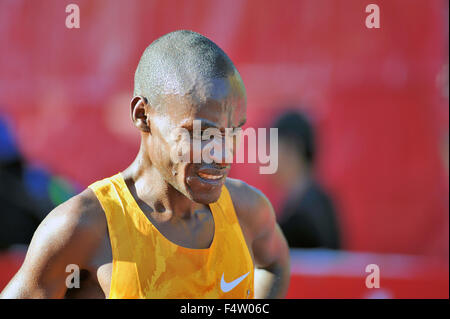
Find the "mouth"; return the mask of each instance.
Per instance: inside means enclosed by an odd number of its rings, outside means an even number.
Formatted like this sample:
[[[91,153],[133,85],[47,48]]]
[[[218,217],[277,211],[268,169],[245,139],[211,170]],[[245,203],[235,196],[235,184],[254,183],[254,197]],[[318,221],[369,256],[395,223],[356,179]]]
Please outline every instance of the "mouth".
[[[227,175],[229,168],[230,167],[218,168],[210,166],[204,166],[202,167],[196,171],[196,174],[200,181],[205,184],[216,185],[224,184],[223,183]]]
[[[217,181],[223,178],[224,176],[224,174],[219,175],[215,175],[199,172],[196,174],[203,179],[205,180],[212,181]]]

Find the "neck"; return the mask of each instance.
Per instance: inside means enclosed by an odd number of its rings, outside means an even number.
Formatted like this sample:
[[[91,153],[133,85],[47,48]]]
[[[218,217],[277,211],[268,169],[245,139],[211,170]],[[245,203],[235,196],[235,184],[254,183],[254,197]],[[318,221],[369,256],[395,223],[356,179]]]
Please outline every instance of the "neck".
[[[152,163],[146,150],[145,144],[141,142],[141,146],[136,158],[130,166],[121,173],[132,193],[135,196],[137,201],[150,208],[147,213],[145,210],[144,213],[151,215],[155,220],[163,222],[174,218],[179,219],[183,219],[190,218],[194,211],[201,205],[192,201],[180,192],[164,179],[160,172]]]

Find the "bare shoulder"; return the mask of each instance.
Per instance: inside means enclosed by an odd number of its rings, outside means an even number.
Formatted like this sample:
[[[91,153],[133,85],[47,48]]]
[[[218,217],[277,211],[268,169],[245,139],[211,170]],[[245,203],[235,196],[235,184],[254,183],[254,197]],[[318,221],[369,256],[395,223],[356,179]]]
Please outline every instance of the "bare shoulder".
[[[289,253],[287,243],[276,221],[276,217],[272,206],[270,202],[264,194],[259,190],[242,181],[234,179],[227,179],[226,186],[229,192],[235,208],[241,227],[246,229],[250,234],[251,248],[253,253],[255,265],[259,268],[263,268],[278,267],[277,264],[283,264],[284,269],[289,269],[288,262],[289,264]]]
[[[59,242],[63,243],[68,239],[79,233],[86,235],[98,235],[106,229],[106,220],[101,206],[93,191],[88,188],[57,207],[48,214],[36,231],[35,235],[47,235],[42,237],[52,236],[56,235],[61,236]]]
[[[104,237],[107,227],[106,219],[100,204],[92,190],[87,189],[63,203],[50,212],[35,231],[27,252],[24,262],[19,271],[2,293],[2,297],[11,298],[56,298],[64,296],[66,288],[64,279],[67,275],[66,268],[69,264],[77,264],[82,270],[87,263]]]
[[[225,184],[231,195],[234,205],[242,208],[245,212],[249,212],[257,213],[257,211],[267,205],[270,205],[270,203],[266,196],[258,189],[252,186],[241,180],[231,178],[227,178]]]
[[[250,230],[253,240],[257,239],[273,229],[276,223],[275,213],[271,204],[267,197],[258,189],[240,180],[231,178],[227,178],[225,184],[229,192],[239,220],[242,225]]]

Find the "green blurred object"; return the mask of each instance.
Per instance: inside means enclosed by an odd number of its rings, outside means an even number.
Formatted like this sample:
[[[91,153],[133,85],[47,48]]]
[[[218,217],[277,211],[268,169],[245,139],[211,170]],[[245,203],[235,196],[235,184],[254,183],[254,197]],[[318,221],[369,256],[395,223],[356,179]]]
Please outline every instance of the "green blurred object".
[[[60,177],[52,176],[48,188],[49,197],[52,202],[56,207],[67,200],[75,194],[75,190],[73,186],[66,180]]]

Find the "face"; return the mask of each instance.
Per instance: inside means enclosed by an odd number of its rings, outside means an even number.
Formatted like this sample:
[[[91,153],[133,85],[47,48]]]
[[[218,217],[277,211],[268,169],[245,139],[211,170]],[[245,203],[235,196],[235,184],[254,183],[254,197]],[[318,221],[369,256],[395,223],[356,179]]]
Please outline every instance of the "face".
[[[279,165],[277,172],[274,175],[274,182],[280,187],[284,187],[287,185],[292,185],[292,183],[298,180],[299,173],[303,168],[303,162],[295,148],[292,145],[292,141],[288,139],[283,138],[279,138],[278,143],[278,150],[279,152],[278,157],[279,163],[283,163],[283,165]]]
[[[198,203],[207,204],[217,201],[221,193],[221,190],[230,169],[230,165],[225,157],[226,152],[224,143],[219,144],[223,151],[219,154],[211,152],[211,164],[202,157],[200,162],[194,162],[194,148],[198,145],[197,151],[203,152],[207,146],[215,142],[210,139],[204,139],[194,133],[194,120],[201,124],[201,135],[209,128],[215,128],[225,135],[225,128],[237,128],[243,125],[246,119],[246,104],[245,89],[238,74],[223,78],[217,78],[204,81],[200,85],[196,85],[196,91],[179,94],[166,94],[161,100],[159,107],[148,107],[148,117],[150,131],[144,140],[148,154],[153,166],[157,168],[163,178],[176,189],[187,197]],[[181,162],[177,161],[171,156],[173,150],[186,149],[190,150],[188,154],[188,160]],[[181,130],[190,133],[186,136],[180,135],[173,133]]]

